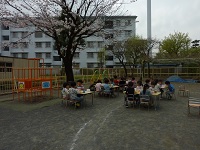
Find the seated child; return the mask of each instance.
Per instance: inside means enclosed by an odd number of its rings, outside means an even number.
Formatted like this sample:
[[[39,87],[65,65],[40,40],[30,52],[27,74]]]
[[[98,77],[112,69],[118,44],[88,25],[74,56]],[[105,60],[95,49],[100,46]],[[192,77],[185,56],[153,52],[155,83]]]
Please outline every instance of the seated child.
[[[84,90],[83,81],[81,80],[77,80],[77,89],[80,90]]]
[[[151,96],[151,90],[150,92],[148,84],[145,84],[143,87],[142,91],[140,91],[140,95],[146,95]]]
[[[155,82],[156,81],[152,81],[151,83],[151,87],[149,87],[149,90],[152,92],[156,91],[159,92],[160,90],[160,89]]]
[[[161,97],[162,99],[162,95],[164,91],[161,87],[162,85],[162,80],[158,80],[157,85],[156,83],[155,87],[158,88],[161,93]]]
[[[101,90],[102,83],[101,80],[98,80],[95,86],[97,92],[100,92]]]
[[[71,88],[69,88],[69,91],[70,99],[75,100],[82,102],[83,100],[83,96],[78,96],[78,90],[76,88],[76,82],[71,82]]]
[[[126,108],[130,107],[128,105],[128,100],[134,101],[134,91],[133,82],[128,82],[128,85],[126,89],[126,93],[125,102]]]
[[[140,81],[137,81],[136,91],[137,89],[137,91],[141,91],[143,88],[143,86],[142,81],[138,80]]]
[[[116,74],[114,77],[113,83],[114,81],[114,85],[119,85],[119,79],[118,81]]]
[[[109,82],[109,80],[107,79],[104,80],[105,83],[103,85],[105,95],[106,94],[110,94],[111,93],[112,95],[113,92],[110,87]]]
[[[64,100],[70,99],[69,98],[69,83],[68,82],[64,82],[63,84],[63,88],[61,92]]]
[[[172,98],[171,94],[174,93],[175,89],[173,85],[168,81],[165,82],[165,83],[167,87],[166,95],[168,99],[171,99]]]

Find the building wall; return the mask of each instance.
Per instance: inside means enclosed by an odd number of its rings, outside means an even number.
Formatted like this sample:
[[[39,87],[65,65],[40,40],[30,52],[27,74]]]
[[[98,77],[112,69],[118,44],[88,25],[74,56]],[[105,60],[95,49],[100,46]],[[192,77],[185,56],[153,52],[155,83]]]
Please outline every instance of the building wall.
[[[44,58],[44,63],[48,66],[56,65],[61,66],[62,62],[59,57],[56,50],[55,51],[53,47],[54,43],[53,39],[49,37],[42,33],[36,31],[35,27],[31,26],[24,28],[11,28],[7,29],[1,25],[0,34],[0,43],[7,42],[12,43],[8,50],[1,46],[0,54],[3,56],[17,57],[22,58]],[[86,43],[86,48],[79,52],[79,57],[74,57],[73,62],[74,67],[86,68],[99,67],[99,63],[97,58],[98,54],[98,51],[108,45],[108,41],[103,37],[92,36],[85,39]],[[112,22],[112,26],[105,28],[105,31],[110,34],[112,33],[115,39],[120,41],[136,35],[135,34],[136,30],[135,26],[136,22],[136,16],[116,16],[112,17],[107,17],[105,22],[108,21]],[[115,62],[119,62],[113,57],[113,60],[106,61],[106,65],[111,66],[115,65]],[[16,44],[15,42],[22,38],[22,37],[27,36],[22,41],[21,39],[21,44]],[[28,36],[27,35],[27,31],[34,33]],[[108,51],[106,55],[110,55]]]

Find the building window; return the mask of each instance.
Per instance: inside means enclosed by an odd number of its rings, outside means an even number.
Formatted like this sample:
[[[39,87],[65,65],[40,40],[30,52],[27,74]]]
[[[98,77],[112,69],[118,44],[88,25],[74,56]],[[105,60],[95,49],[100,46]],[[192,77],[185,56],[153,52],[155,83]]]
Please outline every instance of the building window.
[[[18,32],[12,32],[12,37],[14,38],[18,38]]]
[[[98,48],[102,48],[104,45],[103,46],[104,42],[102,41],[98,41]]]
[[[46,48],[50,48],[51,46],[51,42],[46,42],[45,45]]]
[[[61,60],[60,56],[53,56],[53,60],[56,61],[61,61]]]
[[[18,57],[18,53],[13,53],[13,57],[19,58]]]
[[[121,21],[120,20],[116,20],[116,26],[119,27],[121,26]]]
[[[50,59],[51,57],[51,53],[46,53],[46,59]]]
[[[8,39],[9,41],[9,36],[2,36],[2,39],[7,41]]]
[[[87,63],[87,68],[94,68],[94,63]]]
[[[9,51],[9,46],[5,46],[4,48],[3,46],[3,51]]]
[[[106,55],[105,60],[109,61],[113,61],[113,56],[107,56]]]
[[[87,47],[90,48],[94,48],[94,42],[93,41],[89,41],[88,43],[87,41]]]
[[[126,20],[125,22],[125,26],[130,26],[131,24],[131,20]]]
[[[22,58],[28,58],[28,53],[22,53]]]
[[[28,32],[22,32],[21,35],[22,38],[26,38],[28,36]]]
[[[105,21],[105,28],[112,29],[113,27],[113,21]]]
[[[92,52],[87,52],[87,58],[93,58],[94,57],[94,53]]]
[[[42,53],[35,53],[36,58],[42,58]]]
[[[2,25],[2,30],[9,30],[9,26]]]
[[[79,58],[79,52],[75,52],[74,57],[75,58]]]
[[[128,37],[130,37],[132,32],[131,30],[126,30],[125,32],[125,36]]]
[[[112,39],[113,38],[113,34],[105,34],[105,39]]]
[[[36,31],[35,34],[35,38],[42,38],[43,37],[43,33],[40,31]]]
[[[42,42],[35,42],[35,48],[42,48]]]

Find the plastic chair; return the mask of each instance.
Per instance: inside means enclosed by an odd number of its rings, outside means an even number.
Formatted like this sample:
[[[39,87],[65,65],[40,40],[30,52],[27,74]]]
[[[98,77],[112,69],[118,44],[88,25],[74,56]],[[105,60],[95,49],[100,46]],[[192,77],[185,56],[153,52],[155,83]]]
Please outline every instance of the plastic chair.
[[[190,95],[189,90],[186,89],[184,85],[180,85],[179,87],[178,94],[179,95],[183,94],[183,96],[189,96]]]
[[[129,104],[130,103],[134,104],[133,105],[134,108],[135,101],[134,94],[129,94],[127,95],[126,95],[124,100],[124,104],[126,107],[127,102]]]
[[[176,101],[176,99],[175,88],[173,92],[169,92],[169,90],[166,94],[166,98],[169,99],[169,100],[174,98]]]
[[[188,103],[188,116],[190,113],[190,107],[197,108],[199,108],[199,116],[200,114],[200,98],[190,97],[189,96]]]
[[[149,95],[140,95],[140,102],[139,107],[140,109],[141,105],[146,104],[144,105],[148,105],[148,110],[149,112],[149,107],[151,103],[151,100]]]

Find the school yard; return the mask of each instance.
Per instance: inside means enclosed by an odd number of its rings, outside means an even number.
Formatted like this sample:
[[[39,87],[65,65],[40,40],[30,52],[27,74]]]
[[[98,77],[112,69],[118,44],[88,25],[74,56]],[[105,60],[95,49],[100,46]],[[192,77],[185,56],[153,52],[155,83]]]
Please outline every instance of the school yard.
[[[12,96],[8,95],[0,97],[0,150],[56,150],[54,149],[63,150],[140,150],[200,150],[200,115],[198,115],[198,109],[191,109],[191,115],[188,116],[187,111],[187,107],[188,97],[178,96],[176,89],[176,100],[160,100],[160,107],[156,112],[153,108],[149,111],[145,108],[125,108],[123,105],[123,94],[121,94],[115,98],[95,97],[93,107],[89,100],[90,96],[87,97],[87,105],[83,108],[74,109],[74,107],[65,108],[60,105],[61,99],[53,100],[41,103],[25,104],[23,102],[11,101]],[[200,84],[198,83],[194,84],[184,83],[185,87],[190,90],[190,95],[196,97],[200,97]],[[179,83],[173,83],[178,90]]]

